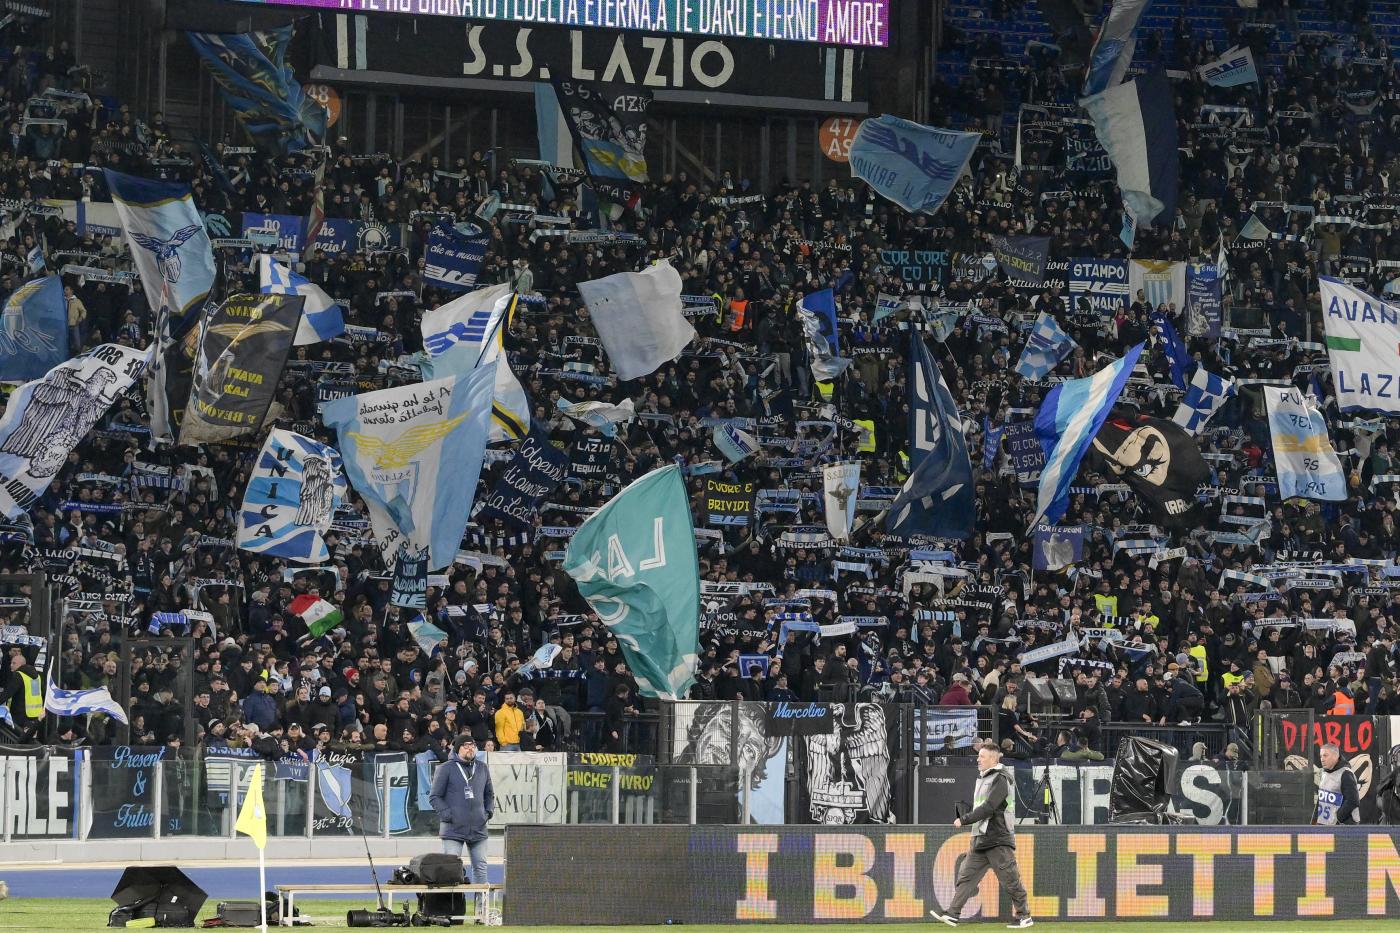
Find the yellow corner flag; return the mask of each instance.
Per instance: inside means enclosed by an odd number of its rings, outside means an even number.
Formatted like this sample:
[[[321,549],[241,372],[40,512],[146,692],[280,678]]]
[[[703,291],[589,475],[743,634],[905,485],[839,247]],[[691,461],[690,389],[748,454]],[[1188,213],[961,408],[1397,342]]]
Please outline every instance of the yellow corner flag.
[[[265,848],[267,836],[267,823],[263,795],[263,765],[260,763],[254,766],[247,793],[242,803],[235,827],[237,831],[250,836],[260,850]]]

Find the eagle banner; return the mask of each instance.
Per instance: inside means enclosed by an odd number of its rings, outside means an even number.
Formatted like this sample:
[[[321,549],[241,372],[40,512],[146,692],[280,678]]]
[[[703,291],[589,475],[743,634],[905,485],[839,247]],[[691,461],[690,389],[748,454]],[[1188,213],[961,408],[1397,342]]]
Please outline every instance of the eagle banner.
[[[301,563],[318,564],[329,560],[329,552],[323,537],[330,528],[335,511],[346,497],[347,487],[340,454],[335,449],[287,430],[273,429],[258,456],[244,495],[239,517],[237,546],[244,550],[283,558]]]
[[[202,327],[191,392],[180,433],[180,444],[216,442],[260,430],[298,330],[305,298],[299,295],[250,294],[230,296],[207,316]]]
[[[199,313],[215,281],[215,264],[211,244],[203,223],[194,205],[189,184],[155,181],[106,170],[105,177],[148,303],[153,310],[168,305],[173,318],[171,326],[175,331],[183,321]]]
[[[10,397],[0,424],[0,510],[9,519],[27,512],[67,462],[68,455],[144,371],[145,351],[106,343],[49,371],[43,378],[20,386]]]
[[[387,562],[394,563],[405,543],[414,552],[429,548],[429,571],[449,565],[456,556],[472,506],[489,433],[495,372],[478,366],[463,375],[366,393],[325,403],[320,408],[325,425],[336,430],[350,483],[365,501],[370,513],[371,526]]]

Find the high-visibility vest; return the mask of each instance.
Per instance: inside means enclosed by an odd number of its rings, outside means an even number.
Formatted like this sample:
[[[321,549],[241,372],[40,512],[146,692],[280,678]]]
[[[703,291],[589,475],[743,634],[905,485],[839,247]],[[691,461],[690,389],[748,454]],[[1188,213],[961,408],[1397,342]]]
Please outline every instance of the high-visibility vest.
[[[1355,715],[1355,702],[1353,698],[1341,691],[1334,692],[1334,705],[1328,715]]]
[[[42,686],[38,678],[29,676],[20,670],[19,675],[23,686],[24,708],[24,713],[26,717],[32,720],[42,719],[44,715],[44,704],[42,692]]]
[[[1199,669],[1194,677],[1198,683],[1205,683],[1208,679],[1208,661],[1206,647],[1198,644],[1189,648],[1188,653],[1199,662]]]
[[[748,306],[748,300],[732,300],[730,303],[730,308],[733,314],[729,327],[730,332],[737,332],[743,329],[745,325]]]
[[[1118,596],[1098,594],[1093,595],[1096,609],[1104,616],[1117,616]]]
[[[1227,690],[1233,683],[1242,683],[1245,678],[1244,673],[1225,672],[1222,676],[1222,682]]]

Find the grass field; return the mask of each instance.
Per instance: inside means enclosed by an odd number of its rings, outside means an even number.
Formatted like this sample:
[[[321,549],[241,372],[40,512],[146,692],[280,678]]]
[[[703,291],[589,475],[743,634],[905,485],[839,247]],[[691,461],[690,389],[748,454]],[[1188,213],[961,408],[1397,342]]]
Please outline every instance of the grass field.
[[[69,900],[43,899],[13,899],[0,901],[0,931],[63,931],[67,933],[98,933],[106,930],[105,919],[112,905],[106,900],[76,898]],[[1328,920],[1324,925],[1317,921],[1191,922],[1190,929],[1204,933],[1300,933],[1325,929],[1329,933],[1400,933],[1400,919],[1383,921],[1367,920],[1346,921]],[[1038,928],[1065,933],[1163,933],[1172,927],[1160,922],[1047,922],[1037,924]],[[874,924],[840,923],[830,925],[831,929],[849,933],[927,933],[946,928],[936,924]],[[315,925],[314,930],[346,930],[343,921],[347,901],[311,901],[304,911],[312,916],[341,918],[339,924]],[[655,931],[656,927],[595,927],[541,927],[521,928],[534,933],[571,933],[580,929],[595,933],[631,931]],[[814,925],[766,924],[755,927],[756,933],[809,933]],[[688,930],[710,933],[736,930],[734,925],[698,926],[687,925]],[[1004,928],[1002,923],[976,923],[968,921],[961,928],[991,931]],[[213,916],[212,902],[200,917]]]

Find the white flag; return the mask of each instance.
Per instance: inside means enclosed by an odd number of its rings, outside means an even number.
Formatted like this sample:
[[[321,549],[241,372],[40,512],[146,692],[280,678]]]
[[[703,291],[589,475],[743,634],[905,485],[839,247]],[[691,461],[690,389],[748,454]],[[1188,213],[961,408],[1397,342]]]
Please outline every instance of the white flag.
[[[858,460],[827,465],[823,471],[825,508],[827,529],[832,538],[839,541],[849,540],[851,528],[854,522],[860,479],[861,464]]]
[[[577,285],[599,337],[619,380],[635,379],[652,373],[660,366],[676,358],[697,333],[683,315],[681,298],[682,280],[668,261],[663,260],[638,273],[623,272]]]

